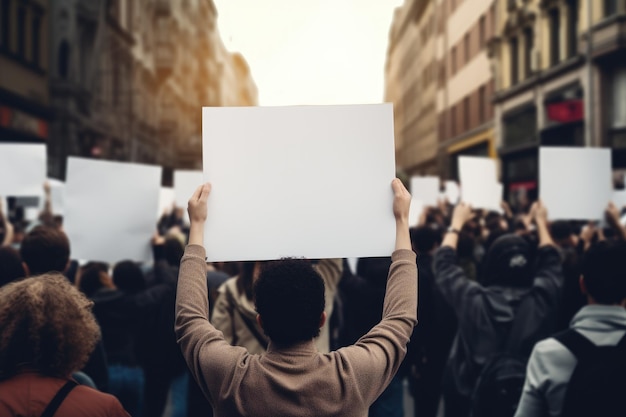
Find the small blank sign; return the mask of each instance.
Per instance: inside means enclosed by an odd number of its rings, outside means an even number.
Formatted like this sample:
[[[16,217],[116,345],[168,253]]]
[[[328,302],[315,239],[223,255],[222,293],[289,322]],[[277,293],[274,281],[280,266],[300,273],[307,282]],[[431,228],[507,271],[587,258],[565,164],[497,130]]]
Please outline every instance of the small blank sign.
[[[483,157],[460,156],[458,161],[459,167],[459,174],[461,186],[461,200],[475,208],[484,209],[493,209],[497,188],[496,164],[494,159]]]
[[[603,213],[613,195],[611,171],[611,149],[552,147],[542,147],[539,154],[540,190],[540,198],[548,210],[548,214],[551,219],[578,220],[599,220],[603,218]]]
[[[159,202],[161,167],[136,164],[95,160],[70,157],[68,161],[65,202],[64,227],[71,243],[72,258],[113,263],[121,260],[148,261],[152,259],[150,240],[155,230],[155,221],[154,212]]]
[[[418,176],[411,177],[411,187],[410,191],[413,198],[420,200],[426,206],[437,207],[438,203],[440,184],[439,178],[435,176],[426,176],[422,177]]]
[[[46,146],[38,144],[20,144],[2,143],[0,146],[0,196],[39,196],[43,195],[43,189],[46,178],[47,163],[46,150]]]
[[[392,104],[376,105],[212,108],[203,108],[203,152],[205,177],[213,186],[208,205],[209,212],[205,236],[208,259],[212,261],[229,261],[275,259],[288,256],[313,258],[389,256],[394,248],[395,224],[392,209],[393,194],[391,184],[395,171]]]

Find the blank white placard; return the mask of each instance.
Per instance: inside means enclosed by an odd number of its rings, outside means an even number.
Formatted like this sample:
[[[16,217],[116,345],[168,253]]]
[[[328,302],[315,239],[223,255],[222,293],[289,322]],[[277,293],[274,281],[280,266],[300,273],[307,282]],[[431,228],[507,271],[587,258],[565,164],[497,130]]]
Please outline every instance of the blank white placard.
[[[587,148],[550,147],[541,147],[539,152],[540,198],[547,208],[550,219],[579,220],[599,220],[603,219],[605,209],[613,194],[611,167],[611,149]]]
[[[612,196],[612,201],[619,210],[620,210],[626,206],[626,190],[614,190]]]
[[[188,201],[197,188],[199,186],[203,184],[204,180],[202,171],[190,170],[176,170],[174,173],[174,190],[176,206],[187,209]]]
[[[41,196],[43,193],[43,188],[46,178],[47,165],[46,146],[42,144],[22,144],[2,143],[0,146],[0,196]]]
[[[421,201],[426,206],[437,207],[439,195],[440,181],[438,177],[434,176],[415,176],[411,178],[410,192],[413,198]]]
[[[372,105],[211,108],[203,108],[203,154],[205,178],[212,183],[205,237],[208,259],[212,261],[229,261],[275,259],[288,256],[311,258],[389,256],[394,249],[395,225],[392,209],[393,194],[391,184],[395,174],[395,157],[393,133],[393,109],[391,104]]]
[[[460,192],[459,185],[455,182],[457,181],[446,181],[445,184],[445,195],[449,203],[455,205],[458,203],[460,196]]]
[[[497,181],[496,164],[494,159],[483,157],[460,156],[458,160],[459,168],[459,174],[461,186],[461,200],[475,208],[480,209],[492,209],[494,204],[494,197],[496,190]]]
[[[135,261],[148,261],[152,259],[150,240],[156,228],[154,212],[159,202],[161,175],[161,167],[137,164],[95,160],[69,157],[66,180],[64,228],[70,240],[72,258],[113,263],[127,259]]]
[[[418,226],[420,218],[422,213],[425,209],[425,204],[420,200],[412,197],[409,215],[409,226],[413,227]]]
[[[47,181],[50,187],[50,192],[51,208],[54,215],[64,215],[65,183],[59,180],[51,178],[48,178]],[[42,199],[42,208],[45,203],[45,199]]]
[[[173,207],[175,200],[175,193],[173,188],[169,187],[163,187],[160,189],[159,200],[159,205],[157,215],[158,219],[165,213],[170,213]]]

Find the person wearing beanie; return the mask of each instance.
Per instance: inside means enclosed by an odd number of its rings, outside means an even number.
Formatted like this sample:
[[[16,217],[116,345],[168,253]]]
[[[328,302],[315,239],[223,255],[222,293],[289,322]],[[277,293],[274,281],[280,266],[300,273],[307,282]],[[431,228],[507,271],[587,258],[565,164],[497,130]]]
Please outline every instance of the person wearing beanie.
[[[457,261],[456,251],[460,230],[473,216],[471,207],[463,203],[457,205],[453,213],[451,226],[434,258],[434,268],[436,285],[450,306],[454,309],[458,322],[458,329],[449,356],[443,383],[445,417],[467,417],[470,413],[472,395],[483,367],[498,354],[504,352],[504,346],[512,344],[520,357],[528,357],[535,343],[550,334],[554,329],[554,320],[563,282],[560,255],[549,233],[546,209],[537,201],[531,211],[539,236],[539,247],[533,257],[533,248],[525,239],[514,234],[505,234],[497,238],[490,246],[483,261],[482,276],[478,282],[468,279]],[[517,315],[524,318],[524,323],[514,322]]]

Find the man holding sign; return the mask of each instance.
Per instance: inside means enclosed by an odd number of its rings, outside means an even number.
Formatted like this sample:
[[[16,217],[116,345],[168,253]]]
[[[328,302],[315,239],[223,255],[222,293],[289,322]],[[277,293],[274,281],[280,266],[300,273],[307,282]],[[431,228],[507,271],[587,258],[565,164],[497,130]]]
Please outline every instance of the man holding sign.
[[[204,239],[204,224],[207,218],[207,201],[212,187],[208,184],[199,187],[190,200],[188,208],[191,223],[189,242],[181,263],[178,285],[175,328],[179,344],[193,376],[212,405],[216,416],[323,416],[327,415],[366,416],[368,409],[389,383],[397,371],[406,353],[406,347],[416,322],[417,292],[416,255],[411,249],[408,223],[410,195],[399,180],[395,179],[392,184],[394,193],[393,210],[396,226],[396,242],[388,279],[382,321],[354,345],[326,354],[317,352],[313,340],[326,320],[324,312],[324,284],[309,262],[298,259],[284,259],[272,263],[263,270],[255,286],[257,319],[270,341],[267,352],[261,355],[251,355],[243,348],[229,345],[208,320],[208,312]]]

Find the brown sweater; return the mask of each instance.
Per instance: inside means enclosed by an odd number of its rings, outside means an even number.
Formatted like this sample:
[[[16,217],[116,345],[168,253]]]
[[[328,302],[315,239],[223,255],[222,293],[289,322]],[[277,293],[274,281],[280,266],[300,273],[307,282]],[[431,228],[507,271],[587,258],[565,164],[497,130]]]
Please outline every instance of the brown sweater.
[[[67,381],[66,379],[43,376],[33,372],[25,372],[14,376],[8,380],[0,381],[0,417],[39,417],[56,394]],[[118,400],[114,396],[100,392],[86,386],[79,385],[72,390],[61,404],[54,417],[130,417]]]
[[[416,256],[411,250],[401,250],[394,252],[387,285],[382,321],[354,345],[326,354],[318,353],[313,341],[282,349],[275,348],[271,343],[266,354],[250,355],[245,348],[230,346],[208,320],[209,309],[206,282],[205,250],[202,246],[191,245],[186,248],[181,264],[178,283],[175,328],[179,344],[193,376],[213,406],[216,417],[235,416],[296,416],[300,417],[345,416],[367,416],[369,407],[392,380],[406,353],[406,347],[416,322],[417,300],[417,279]]]

